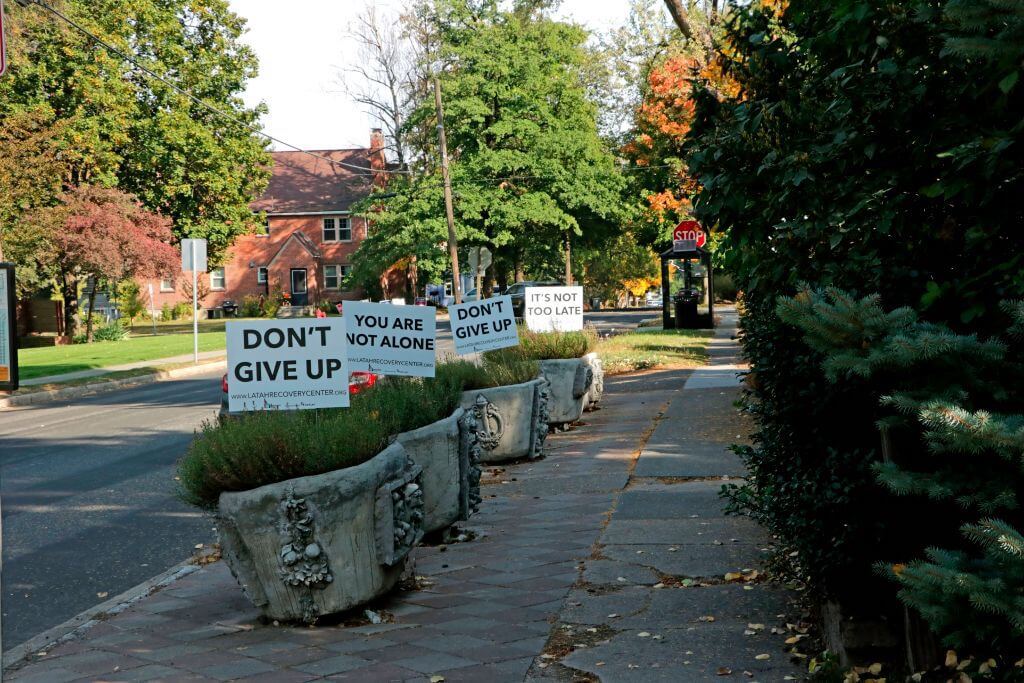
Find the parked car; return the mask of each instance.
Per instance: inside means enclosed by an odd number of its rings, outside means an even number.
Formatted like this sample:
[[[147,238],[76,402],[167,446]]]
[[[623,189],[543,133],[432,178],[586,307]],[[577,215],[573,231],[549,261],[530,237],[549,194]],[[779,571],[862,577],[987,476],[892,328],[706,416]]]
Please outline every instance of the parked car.
[[[661,292],[656,290],[653,290],[646,293],[645,298],[645,305],[649,308],[663,308],[663,298]]]
[[[360,371],[350,372],[349,383],[349,395],[353,396],[375,385],[379,376],[373,373]],[[228,374],[223,374],[221,383],[222,393],[219,414],[222,418],[232,414],[229,410],[229,404],[228,393],[229,389],[228,380]]]
[[[505,293],[511,297],[514,316],[518,318],[523,317],[525,309],[525,289],[529,287],[562,286],[562,283],[554,280],[548,280],[546,281],[525,281],[515,283],[509,286]]]

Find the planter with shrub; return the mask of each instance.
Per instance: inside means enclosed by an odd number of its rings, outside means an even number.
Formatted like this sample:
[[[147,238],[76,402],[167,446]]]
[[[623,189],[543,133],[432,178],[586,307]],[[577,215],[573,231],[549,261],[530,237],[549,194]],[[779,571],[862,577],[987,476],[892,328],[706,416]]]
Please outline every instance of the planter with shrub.
[[[317,475],[296,478],[246,491],[222,493],[218,506],[217,525],[224,559],[250,599],[271,619],[313,622],[320,615],[342,612],[389,592],[403,575],[407,554],[423,536],[424,498],[420,483],[420,470],[397,442],[363,464]]]
[[[539,364],[535,361],[517,359],[507,354],[476,364],[465,360],[453,361],[445,364],[446,371],[457,377],[457,381],[464,390],[461,395],[461,405],[467,415],[464,424],[469,427],[480,461],[488,463],[502,462],[527,457],[539,457],[548,431],[547,414],[549,395],[547,381],[538,378]]]
[[[532,332],[521,326],[519,330],[520,346],[484,353],[485,361],[507,365],[517,362],[538,362],[541,376],[549,382],[548,425],[559,425],[571,423],[580,419],[584,409],[599,400],[603,389],[603,373],[600,369],[600,362],[592,352],[597,342],[596,333],[590,329],[579,332]],[[600,371],[600,387],[592,401],[591,392],[595,378],[595,370]]]
[[[428,501],[433,505],[431,525],[455,522],[441,501],[458,500],[456,514],[469,514],[471,474],[462,466],[473,443],[459,432],[461,382],[441,365],[434,380],[392,379],[354,397],[349,409],[314,411],[267,411],[205,424],[178,467],[183,499],[215,513],[225,560],[249,597],[269,618],[312,621],[321,615],[347,610],[389,591],[401,576],[406,555],[426,531]]]

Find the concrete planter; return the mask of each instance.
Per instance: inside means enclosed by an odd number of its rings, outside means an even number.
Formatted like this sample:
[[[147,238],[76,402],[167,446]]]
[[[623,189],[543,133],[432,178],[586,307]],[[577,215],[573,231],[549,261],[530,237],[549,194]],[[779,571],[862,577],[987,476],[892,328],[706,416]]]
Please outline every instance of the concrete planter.
[[[397,442],[363,464],[318,475],[297,478],[241,492],[223,493],[219,500],[217,525],[224,559],[249,598],[271,619],[312,621],[319,616],[348,610],[390,591],[402,575],[408,553],[423,537],[424,506],[419,467],[412,462],[402,445]]]
[[[604,375],[603,364],[597,353],[591,353],[582,357],[581,361],[590,369],[592,377],[591,384],[587,395],[585,409],[594,409],[600,402],[603,397],[604,387]]]
[[[464,437],[462,424],[466,421],[466,412],[460,407],[449,417],[417,429],[397,435],[396,441],[402,445],[414,463],[423,470],[421,475],[424,505],[424,529],[427,533],[448,528],[460,520],[466,519],[479,502],[479,463],[471,460],[473,455],[470,440]]]
[[[466,391],[462,397],[462,407],[475,418],[481,460],[486,463],[497,463],[526,457],[535,458],[541,455],[548,428],[548,411],[549,395],[548,382],[542,378],[529,382],[513,385]]]
[[[589,393],[593,380],[593,369],[581,358],[576,359],[561,359],[541,360],[540,365],[541,375],[550,382],[550,391],[549,424],[554,425],[561,425],[578,421],[581,417],[584,409],[589,403]]]

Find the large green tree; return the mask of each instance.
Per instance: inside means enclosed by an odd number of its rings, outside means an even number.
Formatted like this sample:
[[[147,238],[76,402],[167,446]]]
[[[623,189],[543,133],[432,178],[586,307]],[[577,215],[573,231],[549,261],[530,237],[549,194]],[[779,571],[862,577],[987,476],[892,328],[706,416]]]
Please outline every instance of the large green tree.
[[[216,259],[236,236],[255,226],[247,205],[265,186],[270,163],[262,139],[236,123],[218,115],[130,65],[39,6],[8,3],[10,70],[0,81],[0,129],[30,121],[32,131],[48,131],[50,137],[34,153],[56,150],[57,171],[48,171],[48,179],[59,178],[59,183],[21,183],[18,197],[3,217],[15,232],[24,211],[54,203],[59,192],[83,184],[117,186],[138,196],[147,208],[172,218],[176,237],[207,237]],[[263,108],[248,109],[239,98],[247,80],[256,74],[257,62],[252,50],[240,42],[245,22],[229,10],[227,0],[55,0],[51,5],[90,32],[208,104],[247,124],[256,124]],[[0,177],[0,186],[12,181]]]
[[[565,259],[565,245],[584,244],[608,234],[620,215],[622,182],[609,147],[598,134],[597,109],[587,93],[585,71],[589,55],[583,45],[588,36],[581,28],[551,19],[544,3],[518,3],[508,10],[494,0],[437,0],[420,6],[419,13],[432,27],[437,48],[429,54],[440,73],[454,192],[457,232],[461,246],[486,245],[494,253],[498,271],[522,271],[536,244],[563,246],[547,255]],[[387,258],[415,255],[422,264],[442,262],[446,233],[441,187],[432,159],[424,157],[418,178],[393,178],[381,197],[371,199],[375,229],[363,253],[387,254]],[[437,123],[433,99],[424,97],[410,118],[409,125],[431,131]]]

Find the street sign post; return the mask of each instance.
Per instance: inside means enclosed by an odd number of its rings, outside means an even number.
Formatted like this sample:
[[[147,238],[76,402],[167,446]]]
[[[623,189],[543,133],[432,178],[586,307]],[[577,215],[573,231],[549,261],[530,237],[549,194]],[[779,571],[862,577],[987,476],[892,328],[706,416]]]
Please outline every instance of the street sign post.
[[[18,389],[18,359],[16,325],[15,268],[14,263],[0,263],[0,391],[14,391]]]
[[[198,365],[198,301],[197,297],[198,291],[198,272],[207,272],[207,243],[205,239],[189,239],[181,240],[182,264],[182,272],[192,272],[192,302],[194,363]]]
[[[492,252],[486,247],[477,246],[470,249],[469,256],[469,263],[474,272],[476,290],[478,301],[482,299],[482,273],[492,264]]]
[[[689,221],[683,221],[676,226],[673,232],[673,251],[678,252],[691,252],[704,247],[707,241],[707,235],[698,221],[687,220]]]

